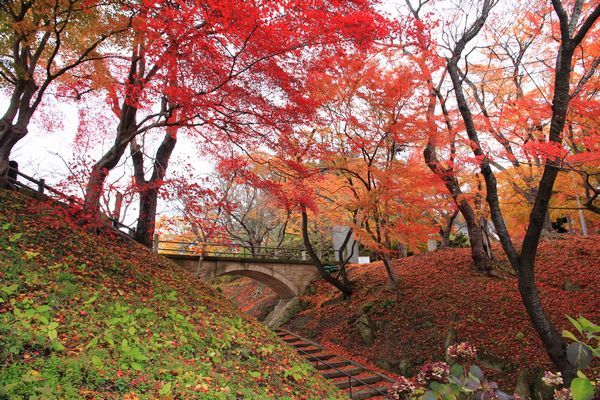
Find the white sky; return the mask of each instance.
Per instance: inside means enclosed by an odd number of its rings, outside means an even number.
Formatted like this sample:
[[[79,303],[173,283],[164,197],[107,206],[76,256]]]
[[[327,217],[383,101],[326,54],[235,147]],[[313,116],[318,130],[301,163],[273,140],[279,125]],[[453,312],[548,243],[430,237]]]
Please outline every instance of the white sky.
[[[35,178],[44,178],[47,184],[52,186],[62,181],[70,173],[66,163],[72,160],[74,153],[73,148],[79,122],[78,112],[75,106],[67,104],[62,104],[52,110],[54,120],[60,120],[62,126],[54,126],[52,132],[48,132],[39,119],[34,118],[30,126],[28,135],[16,144],[11,154],[11,159],[18,162],[20,171]],[[213,164],[206,156],[200,156],[195,146],[188,140],[182,137],[176,146],[172,156],[171,164],[172,168],[179,162],[188,162],[193,165],[199,176],[212,173],[214,169]],[[110,173],[109,179],[129,179],[131,172],[125,170],[124,164],[125,158],[130,152],[127,150],[118,167]],[[115,137],[109,133],[102,144],[94,147],[90,155],[96,161],[110,146]],[[124,222],[128,224],[133,224],[136,218],[136,206],[134,203],[127,211]],[[0,112],[4,112],[8,105],[8,98],[0,93]],[[159,213],[168,211],[164,203]],[[156,146],[151,146],[154,151]]]

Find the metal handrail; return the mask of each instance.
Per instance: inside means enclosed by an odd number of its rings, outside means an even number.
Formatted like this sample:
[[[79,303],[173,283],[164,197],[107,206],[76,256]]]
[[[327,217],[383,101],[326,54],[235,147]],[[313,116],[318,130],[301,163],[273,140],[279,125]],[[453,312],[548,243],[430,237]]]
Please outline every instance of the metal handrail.
[[[224,256],[229,255],[238,258],[267,258],[308,261],[308,255],[304,255],[305,248],[301,247],[283,247],[261,246],[253,247],[247,244],[234,241],[228,242],[206,242],[200,241],[194,242],[190,242],[163,240],[156,240],[157,245],[155,250],[161,254],[211,256]],[[160,244],[170,244],[180,247],[172,248],[166,248]],[[335,254],[330,249],[323,252],[330,256]],[[228,250],[226,249],[238,249],[241,251]],[[213,247],[211,249],[205,247]]]
[[[310,357],[315,357],[316,359],[317,367],[321,363],[336,371],[340,373],[348,378],[350,395],[351,397],[352,393],[352,379],[362,384],[358,386],[365,386],[375,391],[379,395],[384,397],[388,399],[393,399],[389,393],[380,390],[379,388],[375,387],[359,378],[354,377],[345,371],[338,368],[329,363],[325,360],[319,360],[317,357],[310,353],[306,352],[301,348],[294,349]],[[285,329],[279,328],[279,330],[297,338],[323,350],[323,347],[305,339],[298,335]],[[392,381],[388,378],[383,375],[373,371],[373,375],[374,374],[391,383]],[[349,360],[344,360],[356,366],[363,367],[362,365],[353,362]]]
[[[184,242],[164,240],[159,240],[158,243],[180,244],[185,245],[192,245],[196,246],[201,245],[229,246],[235,246],[247,248],[251,249],[252,246],[238,243],[234,242],[229,243],[223,242]],[[288,248],[289,247],[281,248],[283,247],[261,246],[255,246],[254,249],[277,250],[287,250],[302,251],[306,250],[302,247]]]
[[[262,259],[307,260],[306,256],[303,256],[304,248],[295,248],[260,246],[253,247],[248,245],[237,242],[183,242],[158,240],[157,251],[162,254],[174,254],[206,256],[230,256],[238,258],[251,258]],[[166,248],[160,244],[170,244],[175,246],[175,248]]]

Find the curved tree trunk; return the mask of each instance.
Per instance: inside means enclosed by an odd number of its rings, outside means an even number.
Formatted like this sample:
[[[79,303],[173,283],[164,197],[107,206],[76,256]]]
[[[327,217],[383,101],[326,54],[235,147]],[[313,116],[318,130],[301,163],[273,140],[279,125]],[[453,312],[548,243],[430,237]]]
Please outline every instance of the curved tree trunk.
[[[493,257],[492,253],[474,209],[469,202],[465,199],[457,179],[452,169],[448,168],[442,168],[435,153],[435,147],[430,142],[424,151],[424,156],[426,163],[432,172],[442,180],[447,189],[450,193],[458,209],[463,216],[467,227],[471,250],[472,259],[476,270],[484,274],[489,275],[492,269],[492,263]]]
[[[398,278],[393,268],[389,255],[386,253],[380,252],[379,255],[380,256],[382,260],[387,273],[390,285],[396,287],[398,283]]]
[[[87,185],[84,197],[84,218],[98,219],[100,215],[100,199],[103,191],[106,178],[110,172],[118,163],[130,143],[140,132],[137,122],[137,91],[141,92],[145,81],[151,78],[152,73],[145,74],[145,64],[143,43],[137,35],[132,46],[131,60],[128,73],[127,84],[138,89],[126,92],[125,97],[121,105],[116,137],[113,145],[96,163],[92,168],[91,174]]]
[[[119,125],[117,129],[117,136],[113,145],[93,166],[91,172],[86,188],[84,199],[84,218],[94,221],[99,219],[100,215],[100,199],[103,193],[105,180],[109,173],[118,163],[130,142],[134,139],[138,132],[136,128],[136,122],[137,108],[126,103],[123,103]]]
[[[351,286],[345,284],[329,274],[325,269],[319,257],[315,252],[309,237],[308,230],[308,218],[306,209],[303,205],[301,209],[302,223],[302,237],[307,252],[322,278],[326,281],[334,286],[346,296],[349,296],[354,292]]]
[[[129,134],[119,134],[112,148],[106,153],[102,157],[92,168],[91,173],[86,188],[84,199],[84,213],[85,217],[93,221],[98,219],[100,215],[100,201],[104,188],[104,184],[109,173],[118,163],[125,151],[129,142],[135,135]]]
[[[4,188],[9,187],[8,175],[10,155],[14,146],[27,135],[29,122],[33,114],[35,108],[29,107],[29,102],[34,93],[37,89],[33,80],[18,83],[13,93],[10,101],[8,109],[0,120],[0,188]]]
[[[434,116],[437,100],[439,100],[443,115],[444,115],[446,127],[449,132],[453,132],[454,130],[444,99],[429,80],[429,102],[426,116],[431,127],[431,131],[428,137],[428,142],[423,152],[424,158],[427,166],[444,184],[451,196],[458,210],[463,216],[467,227],[470,244],[473,263],[476,270],[484,274],[489,275],[492,268],[492,263],[493,256],[490,248],[486,244],[483,232],[477,217],[476,212],[469,202],[464,198],[464,194],[461,189],[454,167],[456,148],[452,140],[451,147],[449,166],[445,167],[441,164],[436,154],[437,142],[437,126],[435,122]],[[426,68],[422,71],[426,73]]]
[[[496,177],[491,167],[488,155],[484,153],[473,117],[464,93],[458,63],[468,42],[475,38],[481,29],[494,3],[489,0],[485,0],[481,14],[458,40],[447,65],[458,107],[468,135],[473,153],[480,160],[480,169],[486,184],[486,198],[496,230],[508,259],[517,273],[519,291],[531,321],[543,343],[548,356],[561,372],[567,386],[576,375],[576,369],[568,360],[566,354],[566,344],[545,311],[536,287],[534,271],[538,245],[547,216],[550,199],[561,161],[558,157],[547,157],[542,177],[539,183],[524,240],[519,254],[512,241],[500,208]],[[600,5],[596,6],[583,22],[579,24],[580,15],[576,6],[570,18],[560,0],[552,0],[552,5],[560,23],[560,47],[557,55],[552,105],[552,115],[548,140],[561,146],[570,98],[570,81],[574,51],[600,16]]]

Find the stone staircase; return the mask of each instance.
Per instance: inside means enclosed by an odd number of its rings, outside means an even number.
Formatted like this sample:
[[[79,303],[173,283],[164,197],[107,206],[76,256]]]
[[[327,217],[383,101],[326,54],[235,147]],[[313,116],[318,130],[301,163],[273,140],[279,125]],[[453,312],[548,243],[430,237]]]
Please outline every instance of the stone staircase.
[[[354,400],[371,399],[392,399],[388,392],[394,380],[386,376],[370,370],[356,362],[341,357],[325,350],[322,346],[317,343],[284,329],[275,329],[276,334],[283,340],[295,348],[297,352],[307,360],[312,363],[315,368],[320,371],[325,378],[331,380],[335,386],[346,392],[349,398]]]

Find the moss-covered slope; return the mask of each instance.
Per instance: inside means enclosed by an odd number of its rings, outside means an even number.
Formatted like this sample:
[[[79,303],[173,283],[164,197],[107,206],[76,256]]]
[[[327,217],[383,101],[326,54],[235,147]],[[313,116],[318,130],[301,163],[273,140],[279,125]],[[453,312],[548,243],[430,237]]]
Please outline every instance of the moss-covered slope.
[[[343,397],[262,325],[239,314],[233,305],[216,292],[173,264],[130,241],[113,237],[90,235],[68,223],[60,210],[11,192],[0,191],[0,398],[104,398],[287,399],[335,399]]]

